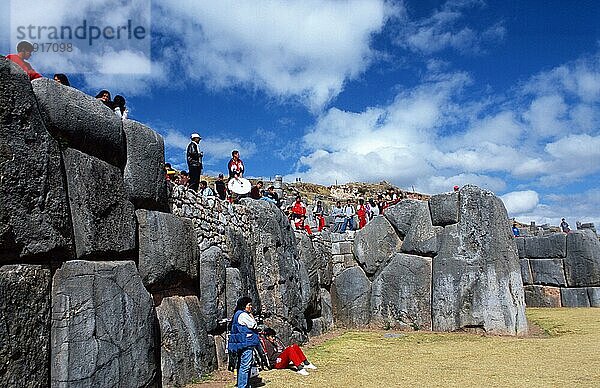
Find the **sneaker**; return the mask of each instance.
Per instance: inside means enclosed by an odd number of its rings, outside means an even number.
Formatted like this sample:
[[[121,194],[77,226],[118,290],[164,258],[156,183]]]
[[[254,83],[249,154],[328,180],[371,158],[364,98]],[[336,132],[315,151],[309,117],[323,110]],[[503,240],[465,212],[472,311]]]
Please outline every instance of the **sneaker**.
[[[309,364],[305,364],[304,367],[306,369],[311,369],[316,370],[317,368],[314,364],[310,363]]]
[[[298,372],[295,372],[304,376],[308,376],[310,374],[303,368],[296,371]]]

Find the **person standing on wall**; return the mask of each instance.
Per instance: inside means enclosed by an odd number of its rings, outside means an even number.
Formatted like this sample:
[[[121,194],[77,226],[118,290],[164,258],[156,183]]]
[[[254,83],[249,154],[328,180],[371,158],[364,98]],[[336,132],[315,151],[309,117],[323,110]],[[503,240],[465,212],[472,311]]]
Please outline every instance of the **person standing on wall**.
[[[200,134],[194,133],[190,136],[191,140],[187,148],[186,154],[189,173],[189,186],[192,190],[197,191],[199,186],[200,181],[200,177],[202,173],[202,162],[203,152],[201,152],[198,145],[201,139]]]
[[[230,179],[235,178],[242,178],[244,173],[244,165],[241,159],[238,150],[233,150],[231,154],[232,157],[228,164],[229,177]]]

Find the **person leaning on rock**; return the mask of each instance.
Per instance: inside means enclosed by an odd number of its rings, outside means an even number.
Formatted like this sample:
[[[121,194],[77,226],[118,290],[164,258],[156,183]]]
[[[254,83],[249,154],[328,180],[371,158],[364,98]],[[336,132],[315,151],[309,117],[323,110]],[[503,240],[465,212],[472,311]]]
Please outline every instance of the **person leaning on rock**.
[[[194,133],[190,136],[191,140],[189,144],[188,144],[186,153],[189,175],[189,188],[195,191],[198,191],[200,181],[200,177],[202,173],[202,162],[203,152],[201,152],[198,145],[201,140],[200,134]]]
[[[34,50],[34,46],[30,42],[26,41],[21,41],[16,45],[17,54],[10,54],[5,57],[16,64],[26,72],[30,80],[30,81],[42,77],[42,75],[36,72],[32,67],[26,60],[30,58]]]

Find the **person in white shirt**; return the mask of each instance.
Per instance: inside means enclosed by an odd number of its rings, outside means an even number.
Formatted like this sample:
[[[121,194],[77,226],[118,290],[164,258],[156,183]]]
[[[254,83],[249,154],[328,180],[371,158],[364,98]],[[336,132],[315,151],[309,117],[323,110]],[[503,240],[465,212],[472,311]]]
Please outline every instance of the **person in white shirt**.
[[[347,200],[346,206],[344,206],[343,211],[345,218],[341,228],[340,233],[344,233],[345,232],[347,227],[349,226],[350,230],[354,230],[354,220],[353,220],[355,213],[356,215],[355,210],[350,200]]]
[[[200,182],[199,193],[202,197],[208,197],[215,196],[214,192],[213,191],[210,187],[208,187],[207,181],[204,181],[204,180]]]

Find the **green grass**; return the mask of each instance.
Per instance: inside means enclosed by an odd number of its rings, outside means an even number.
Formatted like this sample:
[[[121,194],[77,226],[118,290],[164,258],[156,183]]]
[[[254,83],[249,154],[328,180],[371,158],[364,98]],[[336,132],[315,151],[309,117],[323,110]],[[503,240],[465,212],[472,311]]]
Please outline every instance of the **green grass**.
[[[351,331],[306,351],[308,358],[320,368],[305,377],[286,370],[260,372],[268,387],[402,387],[406,386],[423,387],[437,386],[452,387],[530,386],[535,387],[600,387],[600,309],[527,309],[527,315],[530,321],[540,326],[544,332],[537,336],[520,338],[491,336],[480,336],[471,334],[406,332],[399,338],[385,338],[386,331]]]

